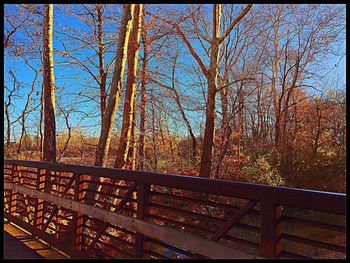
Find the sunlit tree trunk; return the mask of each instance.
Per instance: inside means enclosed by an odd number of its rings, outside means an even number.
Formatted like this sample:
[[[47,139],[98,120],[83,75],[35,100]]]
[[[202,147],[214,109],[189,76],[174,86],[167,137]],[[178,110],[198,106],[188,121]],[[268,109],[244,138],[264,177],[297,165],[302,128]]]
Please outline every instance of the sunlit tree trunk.
[[[53,4],[45,4],[44,7],[43,37],[43,78],[44,100],[44,124],[43,157],[43,161],[48,162],[56,162],[56,135],[55,108],[55,88],[54,84],[53,51],[52,33],[53,27]]]
[[[136,92],[135,94],[133,112],[133,119],[132,123],[131,132],[130,145],[128,155],[128,162],[127,169],[135,170],[136,168],[136,164],[137,148],[136,129]]]
[[[117,49],[116,54],[115,65],[112,80],[110,93],[103,120],[103,124],[99,140],[96,153],[95,166],[106,166],[107,162],[111,135],[117,109],[119,105],[122,86],[123,77],[125,68],[125,64],[127,55],[127,50],[129,37],[132,25],[132,19],[134,4],[124,4],[124,11],[121,23]]]
[[[140,34],[142,22],[142,4],[137,4],[134,9],[133,24],[133,28],[130,37],[128,47],[128,72],[126,86],[126,90],[124,106],[123,120],[119,145],[115,162],[114,167],[117,168],[123,168],[126,162],[130,145],[130,140],[132,129],[134,106],[135,95],[137,87],[136,86],[136,74],[138,62],[138,55],[140,40]]]

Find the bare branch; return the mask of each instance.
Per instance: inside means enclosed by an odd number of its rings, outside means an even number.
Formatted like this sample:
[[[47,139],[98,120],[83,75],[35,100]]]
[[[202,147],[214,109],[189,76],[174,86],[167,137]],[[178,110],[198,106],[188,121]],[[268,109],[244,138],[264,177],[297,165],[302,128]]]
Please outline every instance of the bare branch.
[[[251,9],[253,5],[254,4],[249,4],[241,13],[230,25],[226,30],[222,36],[220,37],[219,41],[220,45],[231,32],[235,27],[247,14]]]

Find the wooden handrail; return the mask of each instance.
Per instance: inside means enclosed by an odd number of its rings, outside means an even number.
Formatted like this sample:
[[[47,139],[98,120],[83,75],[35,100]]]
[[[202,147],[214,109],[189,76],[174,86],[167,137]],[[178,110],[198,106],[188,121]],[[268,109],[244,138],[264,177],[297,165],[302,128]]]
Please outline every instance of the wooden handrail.
[[[276,205],[280,205],[341,215],[346,215],[346,195],[342,193],[337,193],[285,187],[272,186],[241,182],[229,181],[195,177],[147,172],[88,166],[59,163],[51,163],[34,161],[14,160],[4,160],[4,164],[32,167],[52,170],[85,174],[92,176],[101,176],[121,180],[130,180],[140,184],[145,183],[166,186],[200,192],[236,197],[250,200],[265,201]]]
[[[43,208],[44,201],[40,195],[34,205],[23,204],[21,199],[17,200],[16,196],[28,193],[19,191],[19,187],[25,187],[25,191],[35,191],[33,182],[39,195],[46,194],[56,199],[44,203],[49,206],[59,207],[60,218],[70,216],[68,222],[70,229],[75,229],[71,236],[65,230],[68,226],[61,225],[60,220],[54,220],[53,237],[66,237],[71,244],[71,249],[86,252],[91,248],[91,253],[102,253],[109,257],[111,251],[104,249],[105,245],[113,250],[115,238],[122,243],[123,237],[132,243],[136,259],[149,255],[164,257],[150,248],[149,238],[156,239],[158,243],[174,252],[171,246],[175,245],[189,252],[187,256],[206,255],[222,245],[214,240],[222,238],[234,244],[240,244],[247,248],[252,248],[256,253],[269,258],[303,256],[284,248],[281,241],[285,240],[345,253],[345,246],[329,240],[314,240],[284,232],[285,221],[338,232],[339,238],[346,233],[344,223],[337,225],[299,217],[291,212],[297,209],[313,210],[319,212],[331,214],[333,218],[343,220],[346,213],[346,194],[256,184],[176,175],[67,164],[16,160],[4,160],[5,173],[10,176],[5,177],[5,185],[11,182],[13,189],[4,198],[8,205],[5,209],[5,215],[13,220],[21,221],[27,226],[25,213],[21,215],[22,209],[34,209],[35,218],[33,226],[37,234],[42,232],[45,237],[44,229],[53,217],[43,221],[50,213]],[[130,202],[134,204],[133,209],[124,206],[121,212],[122,220],[105,207],[106,203],[103,198],[94,202],[103,206],[97,210],[104,213],[102,218],[91,214],[92,204],[86,202],[92,197],[85,194],[91,191],[95,194],[123,199],[121,203]],[[92,183],[136,192],[134,197],[100,191],[90,190],[88,185]],[[188,232],[202,236],[201,240],[213,242],[207,252],[202,251],[202,245],[194,248],[189,245]],[[163,229],[163,224],[185,230],[187,235],[171,228],[170,231],[177,231],[180,235],[169,236],[173,233],[166,230],[159,240],[159,229]],[[75,202],[75,207],[88,205],[84,211],[57,204],[58,198],[64,198],[65,202]],[[65,192],[64,196],[59,197],[60,191],[53,189],[51,185],[62,187],[66,190],[70,188],[75,177],[74,193]],[[102,182],[99,177],[111,179],[112,182],[120,180],[133,183],[132,187]],[[56,178],[63,178],[67,181],[51,182],[47,180],[47,171],[57,172]],[[26,174],[28,168],[37,168],[37,178],[29,178]],[[97,221],[103,221],[105,226],[110,226],[110,230],[96,228]],[[227,255],[219,247],[214,254],[231,258],[230,251]],[[241,229],[252,234],[250,238],[237,234]],[[22,171],[24,176],[21,176],[23,186],[19,186],[17,171]],[[109,241],[100,239],[101,234],[112,239]],[[73,177],[65,177],[64,173],[73,173]],[[107,204],[117,209],[118,205]],[[93,246],[97,242],[103,247]],[[126,253],[130,255],[130,249],[126,249]],[[141,226],[147,227],[146,233]],[[113,224],[115,218],[119,221]],[[239,231],[230,231],[235,228]],[[28,172],[35,174],[34,170]],[[147,232],[150,228],[154,231]],[[196,240],[194,244],[199,244]]]

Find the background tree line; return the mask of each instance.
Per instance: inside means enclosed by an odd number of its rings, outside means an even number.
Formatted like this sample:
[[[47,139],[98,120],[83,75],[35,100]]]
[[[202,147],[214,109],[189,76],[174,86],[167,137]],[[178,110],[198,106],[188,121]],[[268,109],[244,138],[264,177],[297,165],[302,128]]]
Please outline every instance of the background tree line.
[[[193,175],[218,179],[247,181],[277,185],[283,185],[334,191],[345,191],[345,89],[340,66],[345,55],[345,5],[236,5],[226,4],[177,6],[132,4],[118,5],[91,4],[87,5],[5,5],[5,24],[4,37],[5,59],[4,109],[5,117],[5,158],[31,159]]]

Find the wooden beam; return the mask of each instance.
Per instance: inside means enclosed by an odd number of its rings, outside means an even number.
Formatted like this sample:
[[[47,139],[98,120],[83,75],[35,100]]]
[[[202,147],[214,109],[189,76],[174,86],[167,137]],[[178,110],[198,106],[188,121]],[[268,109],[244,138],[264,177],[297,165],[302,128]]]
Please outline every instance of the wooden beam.
[[[239,210],[231,217],[229,219],[222,227],[221,229],[214,234],[211,238],[211,239],[216,241],[218,240],[226,234],[241,218],[245,215],[256,205],[257,201],[248,201],[248,203],[243,207]]]
[[[58,211],[58,207],[59,206],[55,205],[54,204],[52,212],[50,213],[49,217],[46,222],[43,228],[43,231],[47,230],[46,229],[49,225],[49,224],[52,220],[54,216],[57,212]],[[75,176],[73,175],[69,182],[62,193],[58,195],[61,196],[67,193],[70,188],[75,180]]]
[[[122,199],[118,204],[114,212],[114,213],[118,213],[122,208],[123,206],[127,201],[127,200],[132,193],[133,193],[137,186],[137,184],[136,183],[132,183],[129,187],[125,195]],[[94,239],[92,240],[87,249],[87,251],[91,250],[95,244],[99,239],[101,236],[107,229],[111,224],[108,222],[106,222],[103,227],[96,235]]]
[[[209,240],[186,233],[181,232],[177,230],[162,226],[146,222],[141,220],[120,215],[95,207],[69,199],[55,196],[51,194],[42,192],[15,184],[4,182],[4,189],[10,189],[25,193],[33,197],[43,199],[48,202],[55,203],[58,205],[107,222],[114,224],[132,231],[138,232],[153,238],[194,252],[211,258],[225,259],[254,259],[259,257],[245,253],[214,241]]]

